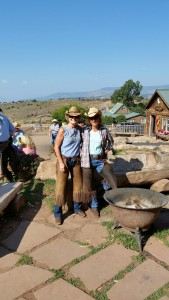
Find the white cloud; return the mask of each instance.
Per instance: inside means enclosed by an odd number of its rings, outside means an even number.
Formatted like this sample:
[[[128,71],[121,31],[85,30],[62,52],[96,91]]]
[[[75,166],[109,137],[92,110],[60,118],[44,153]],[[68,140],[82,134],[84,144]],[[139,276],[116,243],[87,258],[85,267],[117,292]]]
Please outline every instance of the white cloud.
[[[96,75],[92,76],[94,75],[90,75],[89,78],[90,79],[96,81],[102,79],[102,76],[98,75],[94,76]]]
[[[8,84],[8,81],[6,79],[2,79],[1,82],[3,84]]]
[[[27,80],[23,80],[21,83],[23,84],[21,85],[27,85],[28,83],[28,81]]]

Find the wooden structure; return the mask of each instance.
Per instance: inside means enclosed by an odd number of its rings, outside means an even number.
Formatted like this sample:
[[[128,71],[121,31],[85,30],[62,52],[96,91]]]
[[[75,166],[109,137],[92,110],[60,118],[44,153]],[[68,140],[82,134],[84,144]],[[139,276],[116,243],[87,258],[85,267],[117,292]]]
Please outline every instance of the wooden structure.
[[[8,205],[9,205],[11,201],[13,201],[18,194],[21,189],[22,189],[23,185],[23,183],[21,182],[12,182],[8,183],[0,183],[0,215],[4,210]]]
[[[149,136],[155,136],[157,132],[159,137],[165,135],[163,134],[169,132],[169,89],[156,89],[156,90],[150,99],[149,102],[146,107],[146,126],[145,133]],[[159,130],[160,131],[162,132],[160,134]]]
[[[129,111],[129,109],[122,103],[116,103],[113,108],[112,108],[107,112],[103,113],[103,116],[109,116],[115,118],[120,115],[124,115],[126,119],[126,121],[135,122],[137,122],[144,125],[146,121],[146,119],[144,115],[143,114]]]

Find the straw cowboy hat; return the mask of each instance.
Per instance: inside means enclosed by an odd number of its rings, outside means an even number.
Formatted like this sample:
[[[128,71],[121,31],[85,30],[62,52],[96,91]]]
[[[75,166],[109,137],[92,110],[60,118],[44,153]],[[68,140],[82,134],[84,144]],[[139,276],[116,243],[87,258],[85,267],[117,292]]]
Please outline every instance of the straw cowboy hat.
[[[78,110],[76,106],[72,106],[69,110],[65,112],[66,117],[67,116],[70,115],[76,117],[77,116],[81,116],[81,112],[79,111]]]
[[[53,119],[52,122],[52,123],[57,122],[58,124],[58,120],[57,119]]]
[[[14,122],[13,125],[16,129],[17,128],[21,127],[21,124],[17,122]]]
[[[102,115],[102,112],[98,109],[94,107],[90,108],[88,113],[86,114],[85,112],[84,116],[87,118],[93,117],[97,115],[100,116]]]

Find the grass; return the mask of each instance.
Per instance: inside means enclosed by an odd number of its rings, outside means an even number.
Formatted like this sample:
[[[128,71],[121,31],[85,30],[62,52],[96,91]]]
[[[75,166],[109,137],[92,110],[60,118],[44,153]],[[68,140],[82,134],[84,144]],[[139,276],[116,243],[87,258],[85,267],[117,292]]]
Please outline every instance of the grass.
[[[17,266],[24,265],[29,265],[33,264],[33,260],[32,257],[31,257],[27,255],[22,255],[20,259],[18,260],[16,264]]]
[[[78,288],[83,289],[84,289],[85,285],[84,287],[84,283],[79,279],[81,278],[71,278],[67,280],[67,282]]]
[[[34,179],[29,181],[25,182],[23,188],[20,194],[22,194],[23,195],[26,202],[27,203],[29,203],[33,205],[36,202],[46,202],[52,212],[55,199],[55,180],[48,180],[42,181]]]
[[[162,241],[163,241],[165,245],[169,247],[169,229],[163,229],[165,230],[155,232],[154,235],[154,236],[158,238]]]
[[[108,231],[108,236],[109,242],[111,241],[116,242],[117,240],[118,244],[120,242],[125,248],[133,250],[138,251],[138,245],[137,243],[134,235],[125,233],[122,231],[118,229],[112,229],[113,223],[115,222],[109,221],[105,222],[103,222],[102,225],[106,227]]]
[[[169,297],[169,283],[167,283],[167,284],[163,286],[163,287],[159,289],[154,293],[146,298],[145,300],[157,300],[162,298],[160,297],[167,296]]]
[[[53,277],[48,280],[48,282],[52,282],[60,278],[64,278],[66,276],[65,272],[61,269],[55,270],[57,269],[51,269],[49,270],[53,273]]]

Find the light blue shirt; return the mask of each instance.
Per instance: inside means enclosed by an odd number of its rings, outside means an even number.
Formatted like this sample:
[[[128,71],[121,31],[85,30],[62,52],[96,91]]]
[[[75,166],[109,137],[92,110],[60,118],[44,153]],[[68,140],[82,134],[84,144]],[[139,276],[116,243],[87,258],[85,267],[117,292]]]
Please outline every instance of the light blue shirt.
[[[7,141],[14,132],[15,131],[15,127],[13,125],[7,117],[1,114],[0,115],[0,142],[4,142]]]
[[[19,130],[19,131],[14,133],[13,136],[13,145],[17,146],[15,147],[20,147],[19,138],[24,135],[24,131],[20,129]]]
[[[65,156],[66,157],[70,157],[79,156],[80,154],[80,147],[81,139],[79,127],[71,128],[68,126],[63,126],[64,130],[64,138],[61,147],[61,154]]]
[[[97,155],[102,154],[103,150],[102,149],[102,141],[101,136],[99,130],[95,132],[92,129],[90,132],[90,138],[89,153],[93,155]]]

